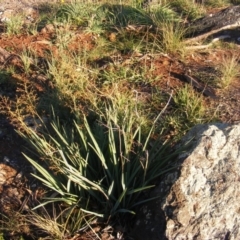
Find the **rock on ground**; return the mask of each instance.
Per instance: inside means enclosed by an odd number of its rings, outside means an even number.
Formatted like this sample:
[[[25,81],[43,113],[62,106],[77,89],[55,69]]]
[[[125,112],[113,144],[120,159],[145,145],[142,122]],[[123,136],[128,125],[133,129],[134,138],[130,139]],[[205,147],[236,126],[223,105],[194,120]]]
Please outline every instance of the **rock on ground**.
[[[149,239],[160,240],[164,239],[173,240],[236,240],[240,239],[240,136],[240,124],[231,125],[220,123],[209,125],[199,125],[193,128],[183,139],[180,145],[184,145],[191,140],[191,142],[184,154],[181,155],[176,162],[176,168],[163,177],[159,185],[152,194],[154,196],[160,196],[158,200],[145,204],[138,214],[135,226],[132,232],[132,236],[139,240]]]
[[[45,0],[20,0],[22,1],[16,0],[13,0],[9,1],[5,1],[1,2],[0,9],[0,23],[6,22],[10,20],[10,18],[17,15],[18,14],[22,15],[25,19],[24,20],[28,23],[35,21],[39,14],[39,8],[44,8],[44,5],[51,3],[56,3],[60,1],[56,0],[49,1]]]
[[[166,217],[166,237],[170,240],[183,240],[187,239],[214,240],[240,239],[240,174],[239,170],[240,164],[240,124],[229,126],[225,124],[216,124],[214,125],[202,125],[194,127],[185,138],[184,142],[193,139],[193,147],[186,152],[187,157],[182,164],[179,177],[173,184],[170,191],[165,199],[162,203],[162,207]]]

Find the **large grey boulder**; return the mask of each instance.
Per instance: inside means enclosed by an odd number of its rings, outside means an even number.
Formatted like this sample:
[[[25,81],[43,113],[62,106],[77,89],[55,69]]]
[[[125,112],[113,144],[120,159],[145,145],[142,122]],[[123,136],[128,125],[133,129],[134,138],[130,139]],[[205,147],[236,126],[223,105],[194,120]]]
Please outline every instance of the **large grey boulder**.
[[[157,239],[180,240],[227,240],[240,239],[240,124],[233,125],[221,124],[213,124],[211,125],[199,125],[193,128],[182,140],[181,145],[191,140],[191,144],[186,152],[180,156],[176,163],[176,169],[167,174],[161,181],[158,187],[154,190],[153,195],[161,195],[158,201],[149,203],[143,207],[133,232],[137,240],[146,239]],[[149,230],[143,235],[143,229]]]
[[[178,240],[190,239],[209,240],[240,239],[240,124],[229,126],[225,124],[217,124],[215,125],[195,126],[187,135],[184,139],[185,142],[193,138],[193,145],[182,158],[188,157],[182,163],[179,177],[173,184],[170,191],[166,197],[162,202],[162,207],[167,219],[166,228],[166,235],[169,240],[173,239]]]

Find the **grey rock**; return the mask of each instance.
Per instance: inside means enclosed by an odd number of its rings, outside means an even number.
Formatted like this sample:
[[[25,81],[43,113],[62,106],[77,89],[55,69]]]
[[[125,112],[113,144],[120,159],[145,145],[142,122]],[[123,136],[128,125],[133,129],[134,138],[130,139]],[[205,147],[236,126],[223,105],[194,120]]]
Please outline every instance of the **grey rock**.
[[[0,22],[5,23],[3,22],[8,22],[12,19],[11,18],[16,16],[17,15],[22,17],[23,19],[23,23],[29,23],[33,22],[38,18],[39,14],[38,10],[36,8],[30,7],[25,7],[20,9],[16,8],[11,8],[3,10],[0,10]]]
[[[1,16],[0,21],[2,22],[6,22],[10,20],[13,15],[14,17],[14,10],[12,9],[6,9],[6,10],[1,12]]]
[[[161,205],[166,217],[166,237],[170,240],[200,239],[198,240],[240,239],[240,175],[239,171],[240,163],[240,124],[233,125],[221,124],[213,125],[200,125],[193,128],[182,141],[185,142],[192,139],[192,147],[183,155],[179,157],[179,162],[182,162],[181,168],[175,172],[179,177],[172,178],[172,185],[170,191],[161,203]],[[166,176],[165,181],[170,176]]]
[[[159,198],[144,205],[138,212],[136,222],[132,232],[133,239],[142,240],[149,239],[160,240],[164,239],[173,240],[240,240],[240,174],[239,170],[240,164],[240,124],[231,125],[222,123],[217,124],[199,125],[190,130],[187,135],[183,138],[179,146],[185,145],[190,141],[186,151],[180,155],[176,161],[170,165],[175,168],[166,174],[161,180],[159,184],[152,192],[151,197],[159,196]]]

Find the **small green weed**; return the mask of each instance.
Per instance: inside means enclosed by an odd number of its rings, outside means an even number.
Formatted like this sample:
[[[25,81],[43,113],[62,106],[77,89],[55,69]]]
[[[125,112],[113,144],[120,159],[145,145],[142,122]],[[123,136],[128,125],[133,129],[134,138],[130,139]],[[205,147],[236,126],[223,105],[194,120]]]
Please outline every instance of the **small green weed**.
[[[221,73],[221,77],[217,78],[216,81],[217,85],[218,85],[222,88],[226,88],[231,84],[235,77],[239,75],[239,57],[238,57],[234,55],[230,57],[224,57],[222,62],[220,66],[219,65],[219,69]]]
[[[62,4],[56,14],[56,20],[59,22],[65,23],[66,22],[79,26],[86,27],[88,26],[88,22],[92,17],[94,12],[95,12],[98,5],[94,4],[85,3],[85,4],[75,2],[75,3]]]
[[[199,5],[195,3],[191,0],[172,0],[174,1],[170,1],[169,5],[177,12],[181,13],[183,15],[189,19],[192,20],[196,19],[202,16],[205,12],[205,11],[204,7]]]
[[[226,7],[230,4],[228,0],[208,0],[203,3],[207,6],[214,7],[222,7],[226,6]]]
[[[103,24],[104,26],[121,27],[126,27],[129,25],[152,25],[153,23],[152,19],[151,18],[147,12],[142,9],[136,8],[133,7],[128,5],[114,4],[105,4],[100,7],[99,7],[98,11],[104,13],[105,17],[103,20]]]
[[[49,107],[50,102],[55,108],[57,114],[61,114],[62,110],[58,111],[57,109],[57,105],[61,105],[67,107],[69,110],[74,112],[79,111],[80,106],[83,102],[87,103],[89,108],[94,105],[97,97],[96,94],[91,89],[92,82],[89,80],[95,78],[95,73],[85,64],[85,59],[71,54],[67,55],[60,48],[60,52],[62,51],[61,58],[59,55],[59,60],[53,57],[48,63],[49,69],[49,73],[55,86],[55,91],[53,91],[46,96],[46,103]]]
[[[166,122],[166,127],[167,129],[171,129],[171,135],[176,137],[181,136],[192,127],[197,124],[208,121],[205,118],[205,111],[204,100],[202,96],[203,95],[198,94],[191,86],[185,85],[185,86],[179,89],[176,93],[173,98],[174,102],[174,107],[175,111],[173,111],[173,114],[167,117]]]
[[[203,121],[204,111],[205,111],[203,98],[202,95],[193,90],[192,86],[185,85],[185,86],[178,91],[174,97],[173,97],[176,108],[176,110],[181,112],[184,116],[184,120],[185,118],[189,123],[193,123],[194,124],[199,123]]]
[[[164,51],[172,53],[179,53],[184,54],[185,50],[185,45],[183,39],[183,38],[185,34],[185,30],[181,24],[170,21],[168,21],[162,24],[162,41],[160,42],[160,46]]]
[[[20,34],[23,28],[24,19],[22,15],[13,15],[13,17],[12,15],[8,21],[6,21],[6,28],[7,26],[6,34],[10,36],[11,35],[16,35]]]
[[[61,51],[65,49],[68,49],[69,44],[73,38],[74,34],[72,30],[71,31],[71,26],[72,26],[69,22],[61,23],[57,23],[56,21],[55,25],[57,26],[56,31],[56,38],[55,43],[56,45],[60,50]]]
[[[23,64],[23,68],[24,72],[28,75],[29,74],[31,69],[30,68],[33,63],[32,56],[32,54],[27,50],[23,50],[20,56],[21,59]]]
[[[171,9],[170,5],[163,5],[165,6],[159,5],[158,6],[151,9],[150,11],[150,15],[153,20],[155,25],[161,28],[161,26],[163,23],[172,21],[173,22],[177,22],[181,21],[180,15],[176,13],[176,12]]]

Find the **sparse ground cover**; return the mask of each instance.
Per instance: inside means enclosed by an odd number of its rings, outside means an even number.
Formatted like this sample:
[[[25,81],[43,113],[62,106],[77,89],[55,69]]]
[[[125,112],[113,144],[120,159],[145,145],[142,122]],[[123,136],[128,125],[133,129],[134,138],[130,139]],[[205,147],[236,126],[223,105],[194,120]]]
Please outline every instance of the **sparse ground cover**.
[[[23,15],[15,15],[0,26],[2,30],[0,39],[1,55],[0,83],[1,91],[1,158],[7,164],[14,165],[5,157],[11,155],[18,159],[17,168],[21,170],[21,180],[10,181],[11,189],[22,188],[17,202],[6,201],[1,210],[1,227],[6,239],[68,239],[131,239],[131,229],[135,214],[142,203],[149,200],[148,193],[166,171],[171,168],[170,162],[182,149],[174,149],[174,145],[193,125],[216,121],[235,122],[240,120],[239,99],[240,94],[239,75],[239,44],[234,39],[215,43],[204,49],[190,49],[185,40],[187,23],[209,12],[213,12],[237,2],[221,1],[207,1],[202,5],[185,0],[175,0],[147,6],[141,0],[130,3],[108,2],[71,2],[39,5],[39,16],[31,23],[23,23]],[[7,193],[1,190],[1,199]]]

